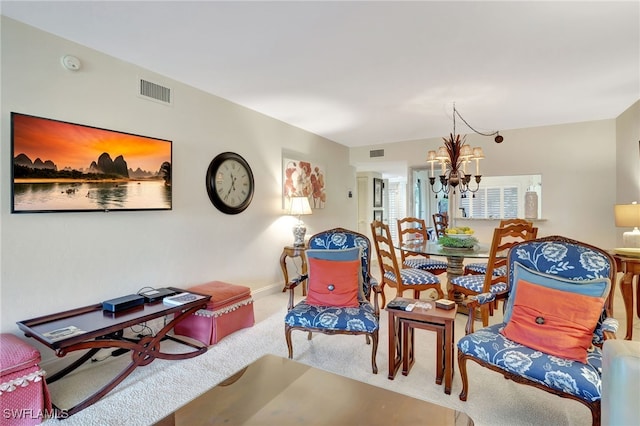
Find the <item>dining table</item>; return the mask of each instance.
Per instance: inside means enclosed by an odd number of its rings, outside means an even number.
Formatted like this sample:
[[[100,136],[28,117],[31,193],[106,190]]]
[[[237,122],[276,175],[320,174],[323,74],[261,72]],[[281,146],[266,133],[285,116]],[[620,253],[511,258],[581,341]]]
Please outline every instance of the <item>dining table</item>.
[[[447,261],[447,294],[451,287],[451,280],[464,274],[464,259],[478,259],[487,261],[490,256],[491,248],[490,244],[480,242],[475,244],[470,248],[460,248],[446,247],[440,244],[436,241],[428,240],[416,240],[409,240],[402,244],[395,245],[397,249],[417,255],[424,255],[444,257]],[[500,253],[496,253],[496,258],[506,258],[508,251]],[[465,312],[464,307],[460,307],[459,312]],[[456,302],[459,302],[458,297],[456,297]]]

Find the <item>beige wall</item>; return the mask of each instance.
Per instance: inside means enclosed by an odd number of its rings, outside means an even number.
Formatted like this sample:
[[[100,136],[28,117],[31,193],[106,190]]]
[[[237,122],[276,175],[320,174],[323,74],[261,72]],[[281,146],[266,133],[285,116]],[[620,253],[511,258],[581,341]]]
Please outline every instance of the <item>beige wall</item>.
[[[616,140],[617,144],[616,159],[617,168],[616,179],[616,204],[627,204],[635,201],[640,203],[640,101],[638,101],[617,118],[616,123]],[[628,228],[623,229],[618,229],[617,236],[616,247],[622,246],[622,232],[632,230]]]
[[[187,286],[215,279],[249,286],[256,290],[271,286],[282,286],[282,277],[278,260],[284,245],[292,243],[293,218],[284,215],[281,206],[281,185],[282,151],[293,152],[326,166],[327,207],[305,218],[309,233],[336,226],[356,228],[357,196],[347,198],[348,189],[356,188],[355,169],[348,164],[348,149],[340,145],[138,67],[2,17],[1,49],[2,61],[1,90],[0,243],[1,331],[19,333],[14,322],[137,292],[142,287]],[[173,210],[153,212],[11,214],[10,157],[10,111],[173,140]],[[252,204],[240,215],[224,215],[210,203],[205,187],[206,170],[213,157],[224,151],[238,152],[247,159],[255,175],[256,189]],[[175,103],[170,107],[136,97],[138,77],[172,87]],[[61,66],[60,57],[66,54],[76,55],[84,64],[79,72],[70,72]]]
[[[474,134],[468,135],[467,140],[472,146],[482,146],[486,157],[481,163],[481,174],[485,176],[541,174],[543,185],[542,195],[543,217],[544,221],[538,222],[539,235],[562,235],[606,248],[614,248],[619,230],[614,226],[613,207],[616,201],[616,119],[503,131],[504,142],[496,145],[491,138],[485,138]],[[359,165],[359,171],[364,170],[362,164],[368,163],[368,170],[376,171],[376,161],[383,163],[405,162],[407,168],[426,165],[426,154],[428,150],[435,149],[441,144],[441,138],[428,139],[354,148],[350,150],[351,162]],[[489,240],[497,221],[471,221],[481,240]],[[385,158],[369,159],[369,150],[381,148],[385,149]],[[636,150],[634,159],[638,163],[638,154]]]

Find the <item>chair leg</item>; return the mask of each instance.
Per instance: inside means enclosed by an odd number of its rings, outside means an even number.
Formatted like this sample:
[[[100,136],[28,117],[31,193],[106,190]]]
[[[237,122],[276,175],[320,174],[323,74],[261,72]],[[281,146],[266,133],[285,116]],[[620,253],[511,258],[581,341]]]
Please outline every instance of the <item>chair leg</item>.
[[[487,327],[489,324],[489,315],[490,311],[489,306],[485,305],[483,305],[480,307],[481,311],[481,315],[483,324],[483,327]]]
[[[371,335],[373,343],[372,346],[372,368],[373,374],[377,374],[378,370],[376,359],[378,344],[378,333],[376,332]]]
[[[462,383],[462,389],[459,395],[459,399],[462,401],[467,401],[468,385],[468,380],[466,366],[466,361],[467,359],[463,353],[459,349],[458,354],[458,367]]]
[[[285,336],[288,349],[288,358],[292,360],[293,354],[293,350],[292,346],[291,333],[292,329],[290,327],[286,326],[285,326]]]
[[[382,302],[380,306],[380,309],[382,309],[385,307],[386,301],[386,296],[384,292],[385,283],[383,282],[381,285],[381,292]]]
[[[438,297],[438,299],[440,299],[444,298],[444,293],[439,285],[435,288],[435,289],[437,293]]]

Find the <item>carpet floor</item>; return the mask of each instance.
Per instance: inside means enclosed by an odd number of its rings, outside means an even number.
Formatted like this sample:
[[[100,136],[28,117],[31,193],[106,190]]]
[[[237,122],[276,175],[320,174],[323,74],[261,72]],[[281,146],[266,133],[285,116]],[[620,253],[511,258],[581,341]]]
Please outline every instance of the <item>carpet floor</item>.
[[[371,346],[366,345],[364,336],[327,335],[317,334],[308,342],[306,333],[293,332],[294,360],[324,370],[467,413],[477,426],[490,425],[591,425],[591,417],[588,409],[580,403],[555,396],[535,388],[517,384],[472,362],[467,363],[470,385],[467,403],[460,401],[458,395],[461,389],[461,381],[456,367],[451,395],[445,395],[443,385],[435,385],[435,333],[416,329],[416,361],[409,375],[404,377],[400,371],[394,380],[388,380],[388,349],[387,314],[383,311],[381,315],[380,341],[377,355],[378,375],[371,374]],[[286,310],[286,294],[280,293],[262,297],[255,302],[257,322],[253,327],[241,330],[223,339],[204,354],[195,358],[179,361],[156,360],[149,365],[137,369],[112,391],[95,404],[64,420],[64,426],[113,425],[149,425],[157,421],[265,354],[287,357],[283,320]],[[129,362],[129,355],[106,359],[50,385],[52,400],[61,408],[72,406],[106,382]],[[463,336],[466,317],[459,314],[456,320],[456,338]],[[180,347],[169,340],[163,343],[163,350],[179,351]],[[46,420],[44,425],[60,425],[58,420]]]

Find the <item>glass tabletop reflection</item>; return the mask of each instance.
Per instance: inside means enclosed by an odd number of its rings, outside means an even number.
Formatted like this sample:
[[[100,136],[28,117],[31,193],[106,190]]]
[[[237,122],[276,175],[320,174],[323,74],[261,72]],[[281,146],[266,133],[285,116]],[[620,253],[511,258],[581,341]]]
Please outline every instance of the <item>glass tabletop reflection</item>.
[[[453,248],[445,247],[433,241],[413,240],[404,244],[396,246],[397,249],[418,254],[423,254],[448,257],[449,258],[489,258],[491,248],[489,244],[479,243],[472,248]],[[504,256],[500,255],[497,257],[506,257],[506,252]]]

